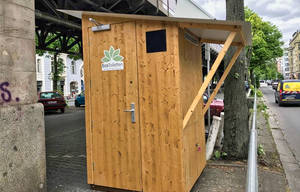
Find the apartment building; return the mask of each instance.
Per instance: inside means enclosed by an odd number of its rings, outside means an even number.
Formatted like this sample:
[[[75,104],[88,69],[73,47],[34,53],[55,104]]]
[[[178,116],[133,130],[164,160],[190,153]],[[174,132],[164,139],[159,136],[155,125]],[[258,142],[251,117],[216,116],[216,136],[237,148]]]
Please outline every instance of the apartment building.
[[[300,32],[298,29],[293,35],[291,40],[290,41],[288,51],[288,56],[290,71],[290,75],[291,79],[300,79]]]
[[[290,73],[289,58],[288,56],[289,50],[288,48],[284,48],[283,56],[277,59],[277,68],[278,72],[282,74],[285,80],[286,79],[290,79]]]
[[[64,65],[65,65],[63,74],[61,75],[61,79],[58,83],[58,89],[62,91],[65,97],[71,97],[76,94],[81,93],[84,89],[83,60],[74,60],[69,58],[67,54],[60,54],[59,56],[63,61]],[[41,56],[36,55],[36,64],[37,84],[37,88],[38,92],[53,91],[52,71],[54,71],[53,62],[53,56],[47,53]]]

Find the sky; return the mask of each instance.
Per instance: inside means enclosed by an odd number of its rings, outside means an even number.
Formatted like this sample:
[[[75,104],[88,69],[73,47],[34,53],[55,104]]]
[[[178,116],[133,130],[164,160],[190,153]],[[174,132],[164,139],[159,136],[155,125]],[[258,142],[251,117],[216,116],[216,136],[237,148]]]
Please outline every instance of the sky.
[[[255,12],[261,17],[262,17],[264,21],[269,21],[273,24],[277,26],[283,35],[282,41],[285,43],[285,47],[288,47],[289,41],[292,37],[292,34],[298,30],[300,30],[300,0],[244,0],[244,4]],[[226,16],[226,0],[194,0],[198,1],[199,5],[205,10],[217,19],[225,20]]]

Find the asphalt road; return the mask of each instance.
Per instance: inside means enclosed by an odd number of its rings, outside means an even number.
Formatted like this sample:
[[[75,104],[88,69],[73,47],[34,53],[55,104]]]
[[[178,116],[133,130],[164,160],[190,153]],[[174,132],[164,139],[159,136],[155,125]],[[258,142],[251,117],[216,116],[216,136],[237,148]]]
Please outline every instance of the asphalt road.
[[[268,86],[265,84],[261,84],[261,88],[260,88],[268,102],[271,109],[273,113],[275,113],[278,119],[280,127],[283,131],[285,138],[297,161],[300,163],[300,109],[300,105],[288,105],[280,107],[275,103],[274,96],[274,90],[270,87],[272,86]]]
[[[88,192],[92,191],[87,183],[86,170],[86,151],[85,128],[85,124],[84,107],[79,108],[68,108],[64,114],[53,112],[45,114],[46,145],[47,181],[47,191],[50,192],[74,192],[72,191]]]

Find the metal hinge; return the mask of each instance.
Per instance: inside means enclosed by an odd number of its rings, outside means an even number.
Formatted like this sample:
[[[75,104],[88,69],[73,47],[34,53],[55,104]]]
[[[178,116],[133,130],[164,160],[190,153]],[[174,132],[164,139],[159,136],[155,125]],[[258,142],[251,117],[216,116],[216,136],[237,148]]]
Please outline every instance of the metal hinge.
[[[94,172],[94,166],[95,168],[94,164],[95,165],[94,161],[92,164],[92,168]]]

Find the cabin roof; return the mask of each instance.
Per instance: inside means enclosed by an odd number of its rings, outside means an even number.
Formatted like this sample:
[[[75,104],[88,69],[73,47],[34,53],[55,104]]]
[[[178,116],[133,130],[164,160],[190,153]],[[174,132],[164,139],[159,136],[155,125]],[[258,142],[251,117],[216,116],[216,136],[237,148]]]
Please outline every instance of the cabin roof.
[[[98,12],[82,11],[64,10],[58,10],[67,14],[81,19],[83,14],[84,15],[120,18],[130,19],[137,20],[147,20],[172,22],[176,22],[180,27],[184,28],[189,31],[195,36],[202,42],[207,43],[224,44],[229,34],[233,31],[238,32],[233,41],[233,45],[238,45],[240,44],[246,46],[246,45],[250,46],[252,45],[251,26],[250,22],[235,21],[231,21],[208,19],[201,19],[179,18],[173,17],[151,16],[142,15],[124,14]]]

